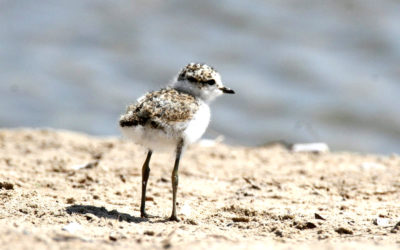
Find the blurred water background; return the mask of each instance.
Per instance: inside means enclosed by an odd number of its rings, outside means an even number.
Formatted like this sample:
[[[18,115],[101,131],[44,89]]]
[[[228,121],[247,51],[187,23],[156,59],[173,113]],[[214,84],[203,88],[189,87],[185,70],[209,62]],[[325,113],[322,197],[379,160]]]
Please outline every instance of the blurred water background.
[[[119,135],[117,121],[125,106],[144,92],[162,87],[185,65],[191,61],[208,63],[217,69],[228,86],[236,90],[236,95],[219,98],[213,105],[212,123],[205,137],[212,138],[222,134],[228,143],[246,145],[261,145],[271,141],[302,142],[324,141],[333,149],[383,153],[400,153],[400,1],[394,0],[377,1],[373,0],[329,1],[305,0],[202,1],[118,0],[74,0],[64,1],[42,0],[0,0],[0,127],[51,127],[75,130],[97,135]]]

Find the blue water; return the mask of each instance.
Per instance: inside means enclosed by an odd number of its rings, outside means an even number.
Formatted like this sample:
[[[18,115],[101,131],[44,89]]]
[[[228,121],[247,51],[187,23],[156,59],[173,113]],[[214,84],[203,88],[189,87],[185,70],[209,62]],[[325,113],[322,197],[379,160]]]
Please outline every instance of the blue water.
[[[212,138],[222,134],[228,143],[246,145],[261,145],[271,141],[304,142],[324,141],[334,150],[350,150],[362,152],[400,153],[400,2],[395,0],[317,1],[300,0],[284,1],[236,1],[232,0],[214,1],[181,1],[83,0],[57,1],[9,0],[0,2],[0,127],[50,127],[76,130],[98,135],[119,135],[117,121],[125,106],[146,91],[158,89],[168,83],[181,67],[192,61],[206,62],[218,69],[227,85],[236,90],[237,95],[222,97],[213,104],[212,122],[206,136]]]

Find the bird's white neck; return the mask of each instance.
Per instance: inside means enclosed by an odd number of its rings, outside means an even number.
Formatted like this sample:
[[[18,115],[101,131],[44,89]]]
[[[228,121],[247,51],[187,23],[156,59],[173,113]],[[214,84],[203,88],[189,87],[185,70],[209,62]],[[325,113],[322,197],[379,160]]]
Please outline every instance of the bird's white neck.
[[[222,92],[220,92],[217,88],[216,90],[207,88],[201,89],[189,82],[185,81],[175,81],[171,84],[171,88],[175,89],[182,92],[189,94],[204,101],[204,102],[208,103],[215,99],[218,96],[222,94]]]

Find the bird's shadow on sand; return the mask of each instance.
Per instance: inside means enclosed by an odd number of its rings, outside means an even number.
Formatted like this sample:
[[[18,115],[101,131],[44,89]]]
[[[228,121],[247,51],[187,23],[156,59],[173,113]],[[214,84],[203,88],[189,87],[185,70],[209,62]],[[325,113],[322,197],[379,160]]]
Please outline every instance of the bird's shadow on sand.
[[[130,215],[126,213],[121,213],[116,210],[113,210],[109,211],[104,207],[98,207],[90,205],[71,205],[66,208],[66,212],[71,215],[72,214],[76,213],[77,214],[92,214],[100,218],[104,218],[113,219],[120,221],[123,221],[137,223],[148,221],[148,219],[147,218],[135,217]]]

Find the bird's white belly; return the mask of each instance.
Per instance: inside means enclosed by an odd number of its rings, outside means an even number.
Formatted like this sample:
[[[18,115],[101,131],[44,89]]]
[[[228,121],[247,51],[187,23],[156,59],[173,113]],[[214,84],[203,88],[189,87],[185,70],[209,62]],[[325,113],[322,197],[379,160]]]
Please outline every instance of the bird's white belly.
[[[175,150],[177,143],[177,138],[171,135],[166,133],[162,130],[145,127],[139,125],[132,127],[121,127],[122,133],[126,138],[131,139],[135,143],[152,150],[159,151],[164,151]]]

